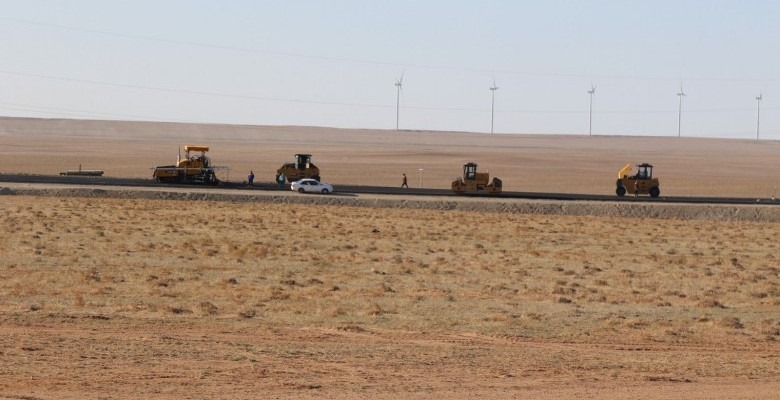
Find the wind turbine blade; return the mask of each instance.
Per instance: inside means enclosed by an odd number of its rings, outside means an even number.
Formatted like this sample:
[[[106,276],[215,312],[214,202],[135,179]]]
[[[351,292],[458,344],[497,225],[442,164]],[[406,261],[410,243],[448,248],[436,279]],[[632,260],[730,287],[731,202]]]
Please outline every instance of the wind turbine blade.
[[[403,84],[403,80],[404,72],[402,69],[402,73],[400,77],[401,78],[396,79],[395,82],[395,86],[401,88]]]

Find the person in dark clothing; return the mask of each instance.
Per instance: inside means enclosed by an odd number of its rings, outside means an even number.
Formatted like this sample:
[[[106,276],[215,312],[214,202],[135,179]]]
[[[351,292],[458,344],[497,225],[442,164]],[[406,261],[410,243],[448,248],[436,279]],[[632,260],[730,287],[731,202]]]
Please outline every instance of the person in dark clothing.
[[[249,186],[253,186],[254,176],[255,178],[253,171],[250,171],[249,176],[248,174],[247,185]]]
[[[405,172],[402,177],[402,183],[401,188],[408,188],[407,179]]]

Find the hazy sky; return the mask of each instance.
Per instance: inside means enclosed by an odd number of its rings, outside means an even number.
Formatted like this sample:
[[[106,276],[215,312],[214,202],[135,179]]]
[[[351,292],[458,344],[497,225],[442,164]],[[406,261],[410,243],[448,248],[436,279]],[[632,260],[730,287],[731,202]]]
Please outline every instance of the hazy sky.
[[[400,129],[448,130],[490,132],[491,87],[495,78],[495,132],[587,134],[590,84],[597,86],[593,101],[593,134],[677,135],[680,84],[684,90],[681,131],[683,136],[756,138],[758,96],[761,92],[760,137],[780,140],[780,2],[742,0],[563,1],[369,0],[231,0],[0,0],[0,115],[15,116],[147,120],[394,129],[396,121],[396,80],[403,76],[400,116]]]

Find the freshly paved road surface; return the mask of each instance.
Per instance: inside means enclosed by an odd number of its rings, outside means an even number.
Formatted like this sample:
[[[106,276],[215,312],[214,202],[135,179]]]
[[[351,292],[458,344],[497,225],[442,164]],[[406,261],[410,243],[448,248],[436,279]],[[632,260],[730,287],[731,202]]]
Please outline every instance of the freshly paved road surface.
[[[647,196],[641,196],[635,199],[633,196],[619,197],[615,195],[598,195],[584,194],[524,192],[504,191],[495,198],[577,201],[646,202],[716,204],[745,204],[775,206],[780,204],[780,200],[765,198],[761,199],[751,198],[717,197],[667,197],[651,198]],[[150,179],[140,179],[100,177],[45,175],[0,174],[0,182],[73,185],[78,186],[156,187],[165,188],[209,187],[208,186],[185,184],[162,184]],[[439,196],[458,197],[449,189],[426,189],[348,185],[338,185],[335,190],[341,193],[397,195],[412,196]],[[241,183],[229,182],[224,182],[219,185],[219,189],[229,189],[247,191],[259,190],[264,191],[272,191],[289,190],[288,184],[281,188],[274,184],[268,183],[257,183],[252,187],[247,187]],[[474,195],[489,198],[494,196],[481,195]]]

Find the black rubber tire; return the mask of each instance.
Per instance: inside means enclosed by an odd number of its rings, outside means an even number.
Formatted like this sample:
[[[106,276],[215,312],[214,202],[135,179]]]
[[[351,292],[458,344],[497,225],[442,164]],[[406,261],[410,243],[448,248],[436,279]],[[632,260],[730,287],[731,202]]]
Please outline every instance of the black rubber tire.
[[[305,193],[305,189],[301,188],[299,188],[298,191],[300,193]]]
[[[626,188],[623,186],[618,186],[616,190],[616,192],[617,196],[622,197],[626,194]]]
[[[656,198],[660,196],[660,191],[659,187],[652,187],[649,189],[649,193],[651,197]]]
[[[326,188],[323,188],[321,192],[323,194],[328,194],[329,192],[330,191]]]

